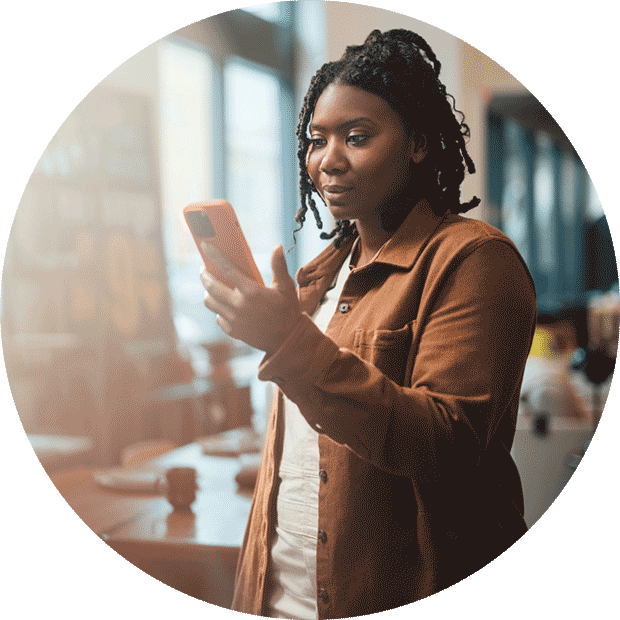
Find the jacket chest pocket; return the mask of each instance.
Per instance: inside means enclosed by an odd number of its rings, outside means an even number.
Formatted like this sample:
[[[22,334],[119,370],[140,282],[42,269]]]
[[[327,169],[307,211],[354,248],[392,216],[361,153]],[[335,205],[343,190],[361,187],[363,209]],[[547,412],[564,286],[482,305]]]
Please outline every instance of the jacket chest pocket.
[[[355,329],[353,346],[355,353],[362,359],[372,364],[390,379],[400,385],[404,385],[405,376],[412,344],[413,323],[408,323],[404,327],[394,330],[387,330],[383,329],[373,330]]]

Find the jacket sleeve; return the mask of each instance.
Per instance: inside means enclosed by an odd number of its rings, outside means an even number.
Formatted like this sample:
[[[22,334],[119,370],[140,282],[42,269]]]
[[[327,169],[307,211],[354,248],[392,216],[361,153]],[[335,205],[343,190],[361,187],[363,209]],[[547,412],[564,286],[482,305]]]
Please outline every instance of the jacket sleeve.
[[[536,314],[534,287],[528,271],[511,245],[503,241],[489,240],[478,244],[453,264],[444,269],[416,326],[410,387],[403,387],[390,380],[377,368],[349,350],[342,348],[319,330],[305,314],[281,348],[262,363],[258,378],[274,381],[298,407],[310,425],[333,440],[348,447],[361,458],[394,474],[405,475],[421,483],[436,482],[454,470],[454,462],[466,471],[477,465],[503,414],[518,395],[525,362],[531,343]]]

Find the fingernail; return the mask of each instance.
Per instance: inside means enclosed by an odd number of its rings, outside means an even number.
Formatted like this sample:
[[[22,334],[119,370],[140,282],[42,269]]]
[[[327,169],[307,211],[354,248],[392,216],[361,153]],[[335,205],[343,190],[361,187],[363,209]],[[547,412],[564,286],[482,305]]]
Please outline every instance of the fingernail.
[[[210,254],[212,253],[212,246],[203,241],[201,243],[201,247],[205,253]]]

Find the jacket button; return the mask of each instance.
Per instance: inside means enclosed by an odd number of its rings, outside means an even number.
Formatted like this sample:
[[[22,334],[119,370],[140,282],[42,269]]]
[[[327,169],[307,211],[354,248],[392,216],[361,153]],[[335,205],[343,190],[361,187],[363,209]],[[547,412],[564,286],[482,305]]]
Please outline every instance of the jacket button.
[[[321,530],[319,530],[318,533],[318,538],[320,542],[325,543],[326,543],[327,539],[327,535],[325,531]]]
[[[341,302],[338,308],[341,313],[347,313],[350,309],[350,305],[346,302]]]
[[[327,477],[328,479],[327,473],[324,469],[320,469],[319,474],[320,480],[325,483],[326,481],[327,483]]]
[[[328,592],[324,589],[322,588],[318,590],[318,597],[325,603],[327,603],[329,599]]]

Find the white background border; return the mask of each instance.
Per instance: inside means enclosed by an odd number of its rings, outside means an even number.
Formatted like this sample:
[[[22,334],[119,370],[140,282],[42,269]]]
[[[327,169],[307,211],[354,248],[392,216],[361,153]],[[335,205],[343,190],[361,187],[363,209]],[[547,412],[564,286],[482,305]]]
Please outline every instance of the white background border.
[[[12,2],[3,9],[2,169],[4,204],[1,212],[0,245],[3,255],[11,221],[31,172],[52,136],[79,101],[103,78],[133,54],[164,35],[215,12],[239,8],[239,0],[212,3],[187,0],[165,3],[128,0],[97,3],[60,0]],[[618,75],[614,3],[593,0],[576,8],[561,2],[522,0],[507,10],[504,2],[481,0],[462,2],[438,0],[425,3],[382,2],[382,7],[407,14],[461,37],[501,64],[541,100],[572,141],[592,177],[609,220],[618,250],[620,223],[617,212],[618,155],[617,136]],[[167,618],[178,615],[235,618],[236,614],[205,605],[164,586],[134,568],[106,547],[74,514],[56,492],[31,451],[15,411],[4,372],[0,378],[4,409],[1,419],[2,510],[0,529],[3,535],[3,606],[11,617],[35,617],[48,613],[69,619],[127,617]],[[609,617],[616,604],[619,503],[618,462],[614,449],[619,432],[618,387],[616,379],[602,421],[589,453],[564,493],[529,534],[493,564],[455,587],[404,609],[380,614],[393,618],[486,618]]]

